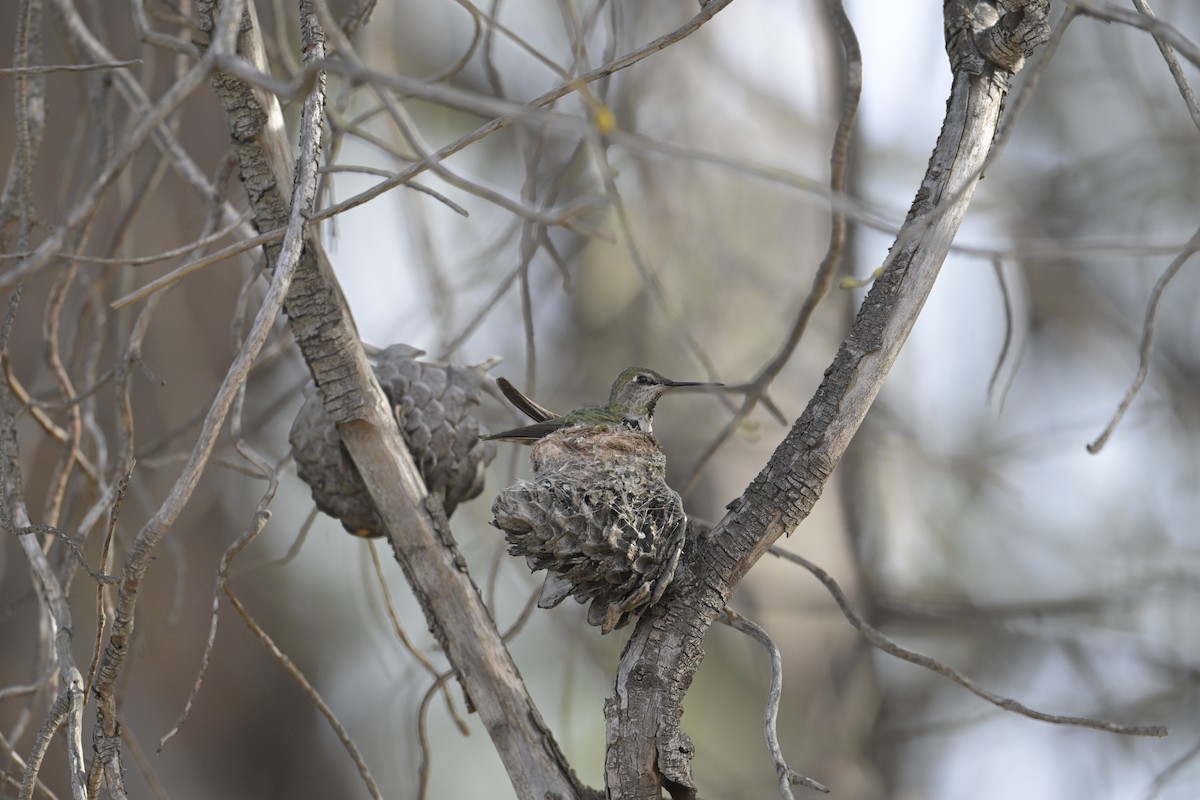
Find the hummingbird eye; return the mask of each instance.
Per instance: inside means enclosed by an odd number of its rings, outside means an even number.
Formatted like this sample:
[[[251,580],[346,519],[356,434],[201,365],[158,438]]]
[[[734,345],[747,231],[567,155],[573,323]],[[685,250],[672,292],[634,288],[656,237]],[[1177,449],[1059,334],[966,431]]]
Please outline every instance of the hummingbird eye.
[[[634,382],[640,384],[647,384],[652,382],[649,376],[643,373],[644,374],[639,374],[634,378]]]

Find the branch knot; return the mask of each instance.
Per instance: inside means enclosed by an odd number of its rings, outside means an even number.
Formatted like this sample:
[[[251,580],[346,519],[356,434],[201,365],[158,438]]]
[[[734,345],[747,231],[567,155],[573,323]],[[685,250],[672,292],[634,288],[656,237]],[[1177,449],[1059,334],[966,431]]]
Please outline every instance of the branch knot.
[[[1014,74],[1020,71],[1027,56],[1031,55],[1034,49],[1050,38],[1051,30],[1048,20],[1049,4],[1046,0],[999,0],[1004,12],[997,22],[978,32],[974,38],[976,48],[981,56],[991,64]]]

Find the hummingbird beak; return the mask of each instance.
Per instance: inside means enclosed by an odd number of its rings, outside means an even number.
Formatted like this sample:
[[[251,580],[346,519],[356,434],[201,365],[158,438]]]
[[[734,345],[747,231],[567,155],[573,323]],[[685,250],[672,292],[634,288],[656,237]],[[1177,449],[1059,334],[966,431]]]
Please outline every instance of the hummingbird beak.
[[[711,388],[724,387],[724,383],[704,382],[680,381],[674,381],[669,379],[664,381],[664,385],[670,388],[684,388],[688,387],[699,388]]]

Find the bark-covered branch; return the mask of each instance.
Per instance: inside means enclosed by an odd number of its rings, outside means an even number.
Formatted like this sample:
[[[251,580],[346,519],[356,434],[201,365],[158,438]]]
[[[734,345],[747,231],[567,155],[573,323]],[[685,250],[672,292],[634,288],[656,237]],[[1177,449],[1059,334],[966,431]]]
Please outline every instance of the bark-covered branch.
[[[1007,3],[1003,17],[993,5],[948,0],[945,5],[946,46],[953,72],[953,83],[941,132],[923,180],[896,243],[816,393],[770,461],[716,527],[694,544],[690,559],[657,607],[644,617],[627,645],[607,707],[606,779],[611,798],[657,800],[665,787],[676,799],[696,796],[691,774],[692,744],[680,726],[683,699],[703,656],[703,636],[728,601],[736,584],[780,536],[791,533],[808,515],[874,399],[923,306],[968,207],[997,130],[1011,75],[1025,56],[1048,36],[1048,0]]]
[[[324,402],[389,531],[396,557],[421,605],[429,625],[456,671],[474,709],[489,733],[520,797],[581,797],[586,791],[575,777],[529,695],[464,564],[439,503],[431,502],[363,351],[348,305],[316,236],[310,230],[285,306],[289,324]],[[288,217],[292,169],[283,128],[277,98],[224,73],[214,78],[214,87],[225,110],[259,231],[281,227]],[[249,13],[239,34],[238,53],[260,72],[269,73],[257,22]],[[324,57],[324,38],[311,3],[300,4],[307,61],[318,62]],[[214,15],[215,0],[199,3],[202,21]],[[265,246],[273,269],[278,245]]]

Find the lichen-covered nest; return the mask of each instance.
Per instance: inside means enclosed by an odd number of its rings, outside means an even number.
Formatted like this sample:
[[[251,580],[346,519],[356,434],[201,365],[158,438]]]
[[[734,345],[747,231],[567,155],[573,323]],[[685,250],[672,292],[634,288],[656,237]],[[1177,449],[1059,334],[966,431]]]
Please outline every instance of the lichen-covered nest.
[[[441,493],[447,516],[460,504],[481,494],[487,465],[495,457],[495,446],[479,439],[481,427],[469,410],[478,403],[487,380],[483,367],[447,365],[416,360],[422,351],[399,343],[383,350],[376,359],[375,372],[415,462],[430,492]],[[385,535],[385,527],[357,470],[341,442],[335,426],[325,411],[319,395],[314,392],[300,409],[289,436],[299,476],[310,486],[315,503],[321,511],[340,520],[347,531],[357,536],[372,537]]]
[[[574,426],[551,434],[532,445],[533,478],[502,490],[492,503],[493,525],[504,531],[511,555],[524,556],[531,570],[548,570],[538,605],[546,609],[557,605],[569,595],[589,605],[587,620],[605,633],[621,627],[657,601],[672,580],[682,552],[687,523],[680,496],[665,483],[666,459],[652,434]]]

